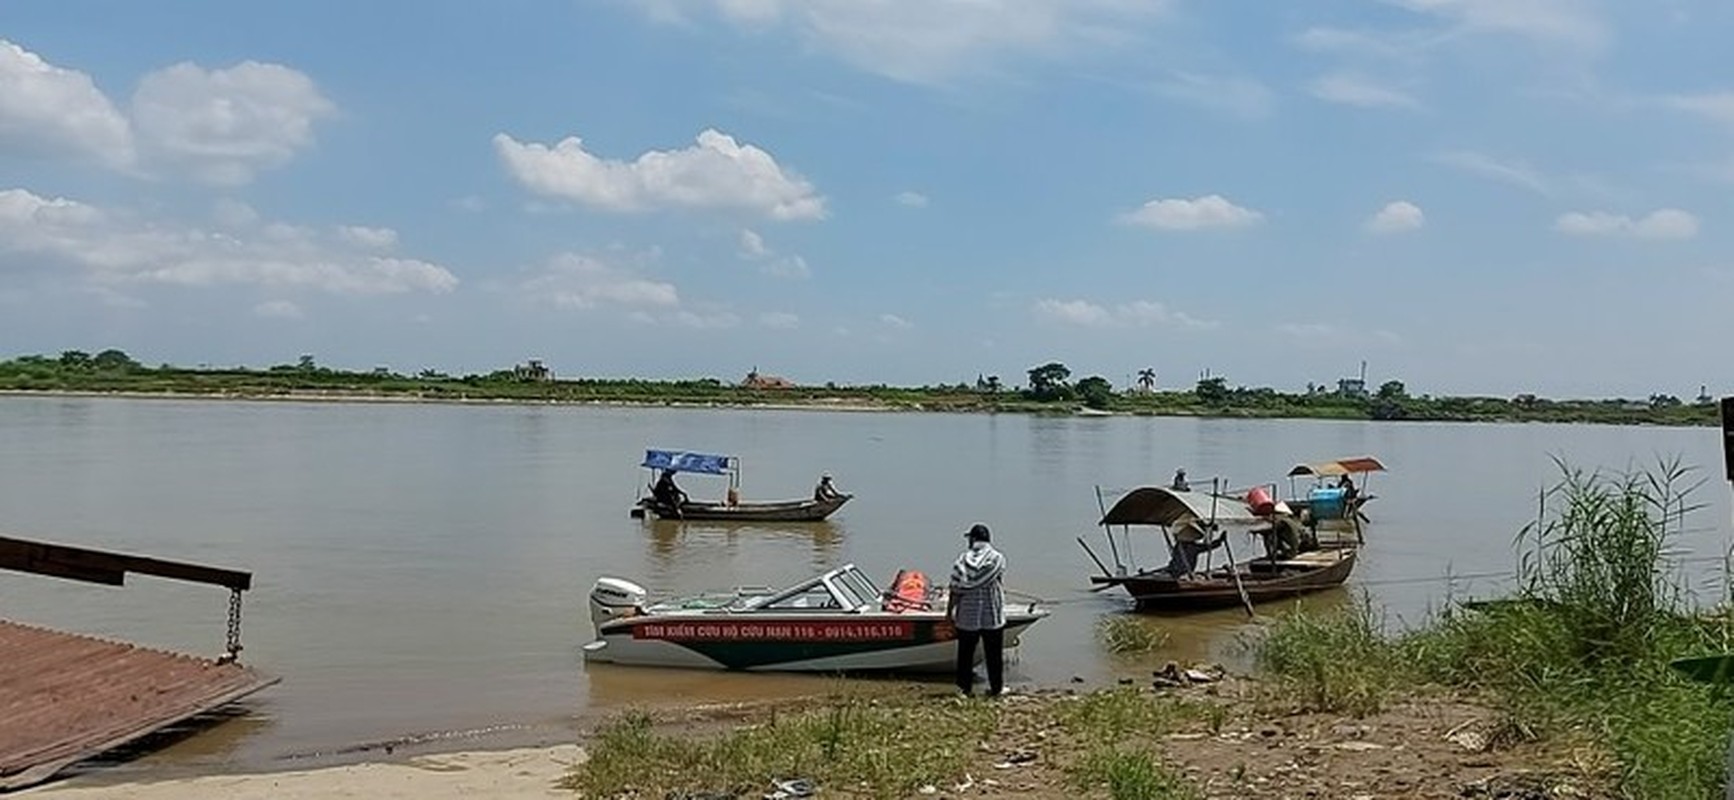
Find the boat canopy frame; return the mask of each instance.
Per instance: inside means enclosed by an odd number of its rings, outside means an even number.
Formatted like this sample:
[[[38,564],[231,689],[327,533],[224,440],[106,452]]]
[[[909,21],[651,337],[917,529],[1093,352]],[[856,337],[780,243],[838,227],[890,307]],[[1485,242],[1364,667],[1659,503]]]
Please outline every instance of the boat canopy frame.
[[[653,476],[658,472],[692,473],[725,476],[731,489],[739,489],[741,472],[739,457],[734,456],[652,448],[646,450],[641,466],[650,471]]]

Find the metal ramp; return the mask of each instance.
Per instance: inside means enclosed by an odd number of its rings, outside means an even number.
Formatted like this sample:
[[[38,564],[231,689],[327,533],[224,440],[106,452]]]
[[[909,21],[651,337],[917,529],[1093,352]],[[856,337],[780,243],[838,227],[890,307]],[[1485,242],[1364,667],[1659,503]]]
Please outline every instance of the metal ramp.
[[[68,766],[237,700],[278,682],[278,678],[261,674],[238,663],[241,592],[250,587],[251,574],[183,563],[0,537],[0,568],[119,586],[128,572],[227,586],[231,592],[227,655],[208,659],[0,620],[0,792],[44,782]]]

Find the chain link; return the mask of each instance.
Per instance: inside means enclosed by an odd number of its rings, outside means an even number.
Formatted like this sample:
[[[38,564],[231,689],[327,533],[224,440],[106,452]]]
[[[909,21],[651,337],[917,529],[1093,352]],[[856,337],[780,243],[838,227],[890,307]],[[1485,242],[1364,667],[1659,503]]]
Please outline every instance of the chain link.
[[[236,661],[240,652],[243,648],[240,642],[240,632],[242,601],[242,592],[238,589],[231,589],[228,611],[225,661]]]

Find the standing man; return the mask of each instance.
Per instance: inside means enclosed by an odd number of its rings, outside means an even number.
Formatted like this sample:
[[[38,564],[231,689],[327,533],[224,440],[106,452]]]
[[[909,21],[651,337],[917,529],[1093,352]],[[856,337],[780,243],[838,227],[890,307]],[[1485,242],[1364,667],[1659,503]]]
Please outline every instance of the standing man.
[[[990,697],[997,697],[1003,692],[1003,633],[1005,625],[1003,578],[1005,567],[1005,557],[990,544],[991,534],[987,526],[975,523],[966,534],[968,545],[952,566],[946,613],[956,627],[958,646],[956,672],[957,685],[965,696],[972,694],[974,679],[974,657],[978,641],[984,646]]]

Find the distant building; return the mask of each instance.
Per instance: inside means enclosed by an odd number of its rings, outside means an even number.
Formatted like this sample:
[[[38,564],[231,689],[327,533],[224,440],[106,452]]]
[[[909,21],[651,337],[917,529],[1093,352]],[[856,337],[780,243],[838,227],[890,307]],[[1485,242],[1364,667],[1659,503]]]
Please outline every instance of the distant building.
[[[750,389],[773,389],[777,390],[794,388],[795,384],[788,379],[778,376],[761,374],[754,368],[741,383],[742,387]]]
[[[513,369],[514,376],[519,380],[535,382],[545,382],[553,380],[553,373],[540,359],[530,359],[524,364],[516,365]]]

